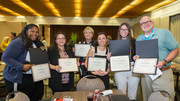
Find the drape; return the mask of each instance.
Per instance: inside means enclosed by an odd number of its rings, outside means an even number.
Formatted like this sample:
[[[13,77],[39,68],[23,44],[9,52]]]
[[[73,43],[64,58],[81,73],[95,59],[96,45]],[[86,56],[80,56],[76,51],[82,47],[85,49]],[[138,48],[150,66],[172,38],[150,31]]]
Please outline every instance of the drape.
[[[170,18],[170,30],[173,35],[180,46],[180,14],[172,16]],[[180,55],[180,51],[179,52],[179,57]],[[180,50],[180,48],[178,49]]]

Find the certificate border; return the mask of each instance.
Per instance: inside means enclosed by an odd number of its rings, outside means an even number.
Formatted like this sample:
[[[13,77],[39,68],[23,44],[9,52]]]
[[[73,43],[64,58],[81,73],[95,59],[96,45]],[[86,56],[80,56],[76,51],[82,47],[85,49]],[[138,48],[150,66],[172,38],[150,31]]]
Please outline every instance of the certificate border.
[[[93,70],[89,70],[89,64],[90,66],[89,62],[89,58],[93,58],[96,59],[100,58],[101,59],[105,59],[106,62],[105,61],[105,65],[106,67],[105,67],[104,71],[107,71],[107,68],[106,70],[107,66],[106,64],[107,64],[107,59],[102,57],[88,57],[87,64],[87,71],[93,72]],[[94,71],[95,71],[95,70],[94,69]]]
[[[79,66],[74,67],[77,68],[77,71],[71,70],[63,71],[59,71],[60,73],[73,72],[79,72],[78,67]],[[58,60],[58,64],[60,67],[59,62],[60,64],[60,60],[65,60],[63,59],[71,60],[76,59],[77,62],[77,58],[59,58]]]
[[[44,64],[48,64],[49,69],[48,67],[48,74],[50,75],[45,75],[48,77],[37,79],[35,79],[34,74],[35,76],[34,71],[34,70],[35,69],[31,68],[32,71],[33,81],[36,82],[50,78],[51,78],[50,68],[49,63],[42,63]],[[38,64],[36,65],[40,65],[42,64]]]
[[[156,74],[157,68],[158,67],[155,67],[154,72],[138,72],[134,71],[134,69],[133,67],[132,73],[141,74],[154,75]],[[152,59],[156,59],[156,65],[158,62],[158,58],[138,58],[141,59],[149,59],[147,60]],[[134,68],[136,66],[136,62],[135,61]]]
[[[122,55],[120,56],[110,56],[112,57],[116,57],[127,56],[129,59],[128,58],[129,62],[129,69],[125,70],[112,70],[111,66],[112,66],[111,62],[112,64],[112,59],[110,59],[110,68],[111,72],[118,72],[131,71],[131,66],[130,59],[129,55]]]
[[[74,53],[76,57],[86,57],[88,55],[84,56],[80,55],[76,55],[76,52]],[[91,45],[89,44],[75,44],[75,46],[78,45],[86,45],[90,46],[91,49]]]

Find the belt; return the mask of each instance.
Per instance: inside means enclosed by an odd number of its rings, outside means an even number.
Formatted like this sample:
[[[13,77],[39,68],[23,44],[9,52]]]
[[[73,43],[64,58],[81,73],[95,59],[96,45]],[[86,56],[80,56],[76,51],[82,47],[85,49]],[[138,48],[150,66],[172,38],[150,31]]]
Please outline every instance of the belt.
[[[170,66],[166,67],[159,70],[164,71],[170,69]]]

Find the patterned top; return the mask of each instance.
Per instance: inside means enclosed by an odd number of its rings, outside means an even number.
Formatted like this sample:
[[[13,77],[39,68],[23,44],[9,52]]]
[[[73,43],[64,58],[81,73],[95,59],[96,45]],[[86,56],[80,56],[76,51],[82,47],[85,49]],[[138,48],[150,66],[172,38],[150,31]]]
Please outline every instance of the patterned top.
[[[69,73],[62,73],[62,83],[65,84],[69,83]],[[60,57],[61,58],[69,58],[68,54],[64,51],[59,48],[58,49]]]

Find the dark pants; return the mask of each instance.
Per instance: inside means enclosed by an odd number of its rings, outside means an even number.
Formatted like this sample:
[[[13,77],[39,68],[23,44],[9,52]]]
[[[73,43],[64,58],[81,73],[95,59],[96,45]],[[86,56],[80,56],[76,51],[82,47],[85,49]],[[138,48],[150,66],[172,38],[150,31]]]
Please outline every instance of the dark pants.
[[[71,89],[70,84],[71,83],[66,83],[68,84],[62,84],[63,88],[64,89],[60,90],[53,91],[53,95],[55,92],[63,92],[70,91],[70,87]]]
[[[44,86],[43,81],[35,82],[34,83],[33,78],[31,74],[23,74],[22,83],[20,84],[19,82],[17,85],[17,91],[20,91],[24,93],[29,97],[31,101],[37,101],[42,99],[44,92]],[[14,82],[11,82],[6,79],[5,80],[5,85],[9,93],[13,91],[14,91]]]
[[[109,75],[108,74],[104,76],[95,75],[95,76],[101,79],[103,82],[105,86],[105,89],[108,90],[109,88]],[[88,75],[93,75],[95,74],[90,73],[92,72],[87,72]]]
[[[82,74],[79,72],[80,74],[80,78],[81,78],[87,75],[87,70],[85,66],[84,65],[80,65],[80,67]]]

